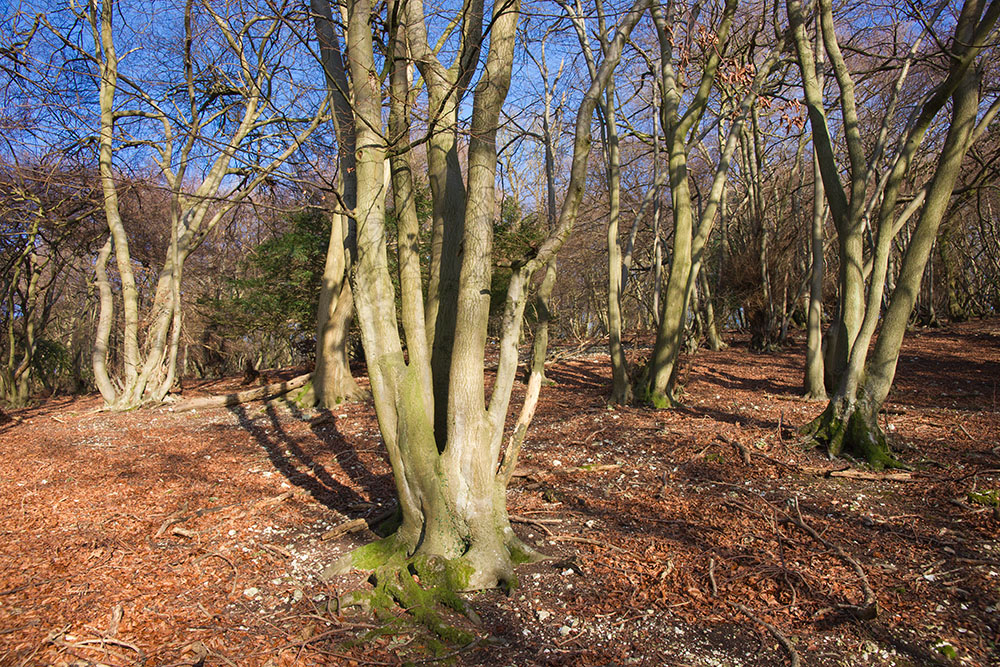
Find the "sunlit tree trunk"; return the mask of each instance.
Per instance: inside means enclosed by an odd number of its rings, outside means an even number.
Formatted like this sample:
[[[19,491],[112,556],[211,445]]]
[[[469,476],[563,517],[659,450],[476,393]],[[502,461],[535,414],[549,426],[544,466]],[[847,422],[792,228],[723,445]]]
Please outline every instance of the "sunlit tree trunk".
[[[353,106],[356,117],[358,256],[353,281],[357,312],[380,429],[389,454],[401,509],[401,525],[391,537],[355,551],[337,566],[375,569],[378,585],[407,607],[419,605],[412,595],[411,567],[424,583],[459,591],[515,583],[514,564],[534,554],[512,532],[506,512],[506,487],[516,463],[518,446],[503,447],[506,417],[517,372],[521,325],[532,273],[548,266],[569,234],[581,200],[590,146],[590,125],[594,108],[621,54],[622,45],[644,9],[645,0],[638,0],[625,18],[595,82],[586,93],[578,117],[570,185],[556,228],[531,257],[515,263],[502,318],[499,361],[491,394],[486,398],[485,349],[489,307],[497,156],[496,133],[510,81],[519,5],[515,2],[495,4],[485,68],[473,96],[465,207],[460,244],[462,248],[454,326],[450,332],[440,330],[442,320],[436,321],[437,335],[448,335],[452,341],[443,435],[436,432],[435,364],[430,358],[429,322],[424,319],[412,187],[412,175],[405,156],[407,85],[404,72],[407,49],[418,57],[423,47],[414,44],[413,14],[406,32],[389,22],[392,50],[389,142],[382,136],[382,84],[375,75],[370,0],[348,2],[347,41],[351,78],[355,83]],[[400,291],[406,356],[397,323],[395,296],[388,269],[384,201],[388,191],[382,163],[389,154],[395,207],[399,217]],[[536,397],[541,378],[534,372],[528,393]],[[523,411],[518,429],[527,428]]]
[[[311,381],[316,404],[321,407],[332,407],[343,401],[358,398],[361,392],[351,373],[349,362],[349,332],[353,317],[353,296],[348,278],[355,237],[355,223],[342,209],[352,210],[356,204],[357,178],[355,166],[355,142],[354,117],[349,98],[350,88],[340,42],[329,3],[322,0],[311,0],[310,4],[320,48],[320,58],[332,101],[334,129],[337,135],[340,201],[331,206],[331,228],[317,309],[315,370]]]
[[[1000,11],[1000,2],[992,1],[987,7],[982,0],[969,0],[962,5],[950,47],[950,65],[944,80],[930,92],[903,138],[884,185],[875,226],[877,231],[866,303],[859,308],[864,315],[835,393],[826,410],[805,429],[834,455],[846,450],[863,457],[876,467],[897,464],[875,419],[891,385],[901,342],[942,217],[947,209],[963,158],[976,134],[976,119],[978,112],[978,82],[974,62],[992,33]],[[880,318],[889,257],[896,226],[896,206],[901,186],[917,150],[933,120],[950,96],[952,100],[952,116],[919,219],[906,248],[888,311]],[[844,97],[850,90],[850,76],[838,52],[830,5],[820,0],[824,40]],[[804,80],[815,84],[799,9],[789,0],[788,7]],[[822,121],[814,107],[815,96],[809,93],[811,121]],[[982,119],[981,128],[992,119],[1000,104],[994,104]],[[881,332],[870,358],[869,345],[881,320]],[[826,124],[813,122],[813,134],[822,136]],[[863,275],[863,263],[857,264],[858,273]],[[824,173],[828,193],[831,185]]]
[[[825,387],[822,342],[823,287],[825,274],[824,252],[825,234],[826,206],[822,180],[819,175],[817,163],[814,156],[814,197],[810,228],[809,245],[811,254],[810,287],[808,302],[805,379],[805,392],[807,397],[814,400],[825,400],[827,396]]]
[[[664,288],[656,339],[649,363],[638,381],[637,396],[657,407],[668,407],[674,403],[677,363],[681,348],[689,302],[700,268],[705,247],[718,213],[730,164],[747,116],[762,86],[779,62],[776,49],[756,69],[755,75],[740,97],[726,140],[716,164],[710,190],[702,200],[697,218],[688,172],[688,153],[691,134],[698,126],[711,96],[722,55],[719,46],[710,50],[695,91],[685,92],[680,87],[674,67],[673,17],[671,4],[666,15],[656,7],[651,9],[660,45],[660,87],[662,94],[660,121],[666,143],[674,229],[670,266]],[[737,7],[737,0],[728,0],[715,36],[719,45],[726,44]]]

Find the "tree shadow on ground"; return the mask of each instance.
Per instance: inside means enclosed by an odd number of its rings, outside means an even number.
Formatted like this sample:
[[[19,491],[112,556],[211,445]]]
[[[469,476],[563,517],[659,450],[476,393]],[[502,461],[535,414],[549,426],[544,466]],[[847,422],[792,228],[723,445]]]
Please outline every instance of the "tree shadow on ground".
[[[343,472],[365,490],[366,497],[339,481],[320,463],[303,448],[300,440],[290,435],[284,427],[273,403],[266,403],[264,410],[273,434],[256,420],[250,417],[244,404],[228,408],[236,417],[240,426],[251,435],[264,450],[274,466],[290,483],[308,492],[315,500],[328,508],[344,514],[353,506],[367,505],[385,491],[383,481],[387,476],[377,476],[365,467],[353,446],[337,429],[335,419],[324,420],[322,434],[318,434],[315,424],[312,429],[328,449],[339,460],[341,456],[353,456],[357,463],[342,467]],[[295,418],[304,420],[303,415],[293,406],[289,406]]]
[[[610,382],[610,378],[595,372],[590,368],[584,368],[579,365],[559,365],[561,366],[546,369],[546,378],[556,383],[561,391],[566,391],[574,393],[584,393],[590,396],[596,388],[605,391]]]
[[[801,388],[777,382],[771,379],[765,379],[740,377],[717,368],[710,370],[706,369],[699,372],[689,382],[695,380],[720,387],[729,390],[737,390],[757,392],[764,391],[777,396],[796,396],[801,392]]]
[[[779,426],[778,420],[766,419],[704,406],[691,406],[682,404],[673,409],[679,413],[691,418],[708,418],[717,422],[730,424],[742,427],[753,426],[765,430],[777,430]],[[788,437],[793,440],[797,435],[793,432],[786,432],[786,427],[791,426],[786,422],[781,422],[782,437]]]
[[[590,491],[576,489],[562,492],[559,498],[574,516],[573,522],[585,525],[591,518],[602,524],[600,541],[613,545],[627,545],[606,553],[633,555],[628,553],[628,546],[634,539],[648,542],[651,537],[671,546],[670,551],[702,554],[699,565],[684,574],[689,585],[694,584],[706,598],[717,582],[719,589],[717,611],[725,616],[733,613],[725,604],[733,596],[725,591],[728,584],[750,576],[769,578],[791,587],[790,579],[801,590],[808,590],[813,606],[830,612],[812,620],[817,630],[830,630],[839,625],[854,624],[865,634],[918,664],[948,664],[928,649],[903,638],[883,620],[861,622],[845,611],[835,612],[838,606],[853,603],[852,595],[860,597],[860,590],[849,592],[846,599],[842,589],[811,590],[796,568],[772,558],[767,540],[775,537],[767,531],[747,530],[741,543],[723,544],[725,529],[702,520],[659,518],[654,513],[638,514],[622,510],[614,505],[611,498],[595,498]],[[748,495],[741,494],[732,499],[726,489],[734,485],[706,474],[706,470],[696,467],[675,482],[703,484],[713,488],[699,493],[708,508],[715,512],[729,506],[766,526],[770,522],[778,522],[779,514],[768,516],[769,508],[752,506]],[[806,520],[816,527],[823,516],[829,523],[850,522],[854,518],[834,509],[803,504],[801,508]],[[839,567],[847,566],[824,547],[790,529],[781,539],[785,544],[798,543],[818,555],[824,555]],[[737,570],[728,580],[721,567],[712,578],[710,561],[714,558],[717,563],[737,564]],[[600,562],[601,557],[582,551],[586,561]],[[875,533],[888,532],[886,527],[874,526]],[[914,535],[909,538],[918,543],[923,542],[922,536]],[[986,591],[975,591],[972,596],[985,595]],[[866,560],[861,554],[853,553],[854,558]],[[735,624],[745,629],[753,625]]]

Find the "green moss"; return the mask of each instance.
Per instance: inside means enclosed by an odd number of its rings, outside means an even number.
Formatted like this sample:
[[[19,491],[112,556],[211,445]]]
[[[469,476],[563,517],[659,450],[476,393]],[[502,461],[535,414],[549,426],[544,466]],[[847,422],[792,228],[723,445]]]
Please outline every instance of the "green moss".
[[[647,391],[643,401],[657,409],[668,409],[674,406],[673,401],[667,395],[654,391]]]
[[[996,488],[984,491],[970,491],[967,495],[969,502],[977,504],[995,507],[1000,506],[1000,492]]]
[[[892,456],[885,435],[874,420],[867,418],[863,410],[859,408],[852,409],[846,419],[833,401],[824,412],[811,422],[801,429],[802,433],[813,440],[818,446],[824,446],[831,457],[838,456],[842,453],[848,453],[866,461],[875,471],[887,468],[907,468],[907,466]]]
[[[400,543],[395,534],[374,541],[356,549],[350,555],[350,559],[354,568],[365,571],[373,571],[395,560],[402,562],[406,556],[406,547]]]
[[[954,659],[958,657],[958,653],[955,647],[948,642],[943,640],[936,643],[933,648],[936,651],[948,659]]]
[[[310,408],[316,405],[316,397],[312,382],[310,381],[300,388],[288,394],[288,401],[292,404],[302,409]]]

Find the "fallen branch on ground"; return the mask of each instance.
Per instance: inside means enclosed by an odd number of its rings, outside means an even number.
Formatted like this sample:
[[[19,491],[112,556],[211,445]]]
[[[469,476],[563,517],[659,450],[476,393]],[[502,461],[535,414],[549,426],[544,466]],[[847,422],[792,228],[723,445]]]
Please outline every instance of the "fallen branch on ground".
[[[788,653],[791,667],[799,667],[801,663],[797,652],[791,642],[774,626],[764,621],[758,617],[745,606],[737,603],[727,602],[728,605],[746,616],[756,623],[766,628],[779,642]]]
[[[905,472],[877,473],[851,469],[832,470],[825,473],[825,477],[843,478],[878,481],[915,481],[912,473]]]
[[[732,446],[738,451],[744,464],[749,466],[751,462],[751,457],[749,449],[744,445],[735,440],[729,438],[723,434],[719,434],[715,437],[723,442]]]
[[[814,529],[805,522],[801,515],[797,498],[792,498],[797,516],[793,517],[786,514],[784,519],[792,523],[809,534],[809,535],[835,553],[843,560],[848,563],[857,575],[861,583],[864,596],[864,607],[858,607],[851,605],[841,605],[841,609],[847,611],[860,620],[872,620],[878,616],[878,604],[874,592],[869,583],[866,574],[857,561],[849,555],[838,545],[824,538]]]
[[[370,518],[361,518],[347,521],[327,531],[321,535],[321,540],[327,540],[334,539],[349,534],[376,527],[381,523],[392,516],[396,511],[396,507],[392,507]]]
[[[311,372],[289,380],[272,384],[262,387],[228,394],[196,398],[178,403],[172,407],[174,412],[181,412],[190,410],[232,406],[258,400],[269,400],[285,394],[306,384],[311,378]]]
[[[877,617],[879,610],[877,600],[873,590],[863,569],[858,562],[839,546],[823,537],[813,528],[806,523],[802,517],[797,497],[793,497],[788,500],[795,509],[796,516],[792,516],[764,498],[739,485],[713,480],[707,480],[714,484],[734,489],[763,502],[773,511],[776,516],[781,516],[780,522],[787,522],[795,525],[807,533],[815,540],[837,555],[851,567],[860,581],[864,598],[863,606],[849,605],[839,605],[839,609],[847,612],[859,620],[871,620]],[[733,503],[734,506],[741,506],[741,503]]]
[[[182,508],[171,515],[163,522],[158,530],[154,535],[154,538],[159,537],[165,533],[171,527],[189,520],[227,509],[240,506],[243,503],[233,503],[224,505],[205,508],[189,513],[185,513],[189,503],[185,503]],[[259,500],[252,504],[254,508],[259,508],[277,504],[293,496],[293,491],[288,491],[273,497]]]

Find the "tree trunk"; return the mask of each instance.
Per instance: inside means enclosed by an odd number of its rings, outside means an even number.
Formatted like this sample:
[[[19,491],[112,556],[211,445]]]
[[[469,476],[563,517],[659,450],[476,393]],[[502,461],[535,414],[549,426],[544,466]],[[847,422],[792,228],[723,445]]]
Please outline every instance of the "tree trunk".
[[[876,468],[899,465],[889,452],[888,444],[875,419],[891,388],[906,326],[920,290],[922,276],[961,168],[961,163],[970,145],[978,111],[978,73],[970,70],[953,93],[952,117],[934,175],[929,186],[927,198],[906,250],[889,308],[882,319],[881,329],[875,346],[869,358],[867,346],[873,331],[884,278],[884,264],[890,243],[886,237],[891,233],[892,219],[881,219],[872,290],[868,307],[869,312],[836,394],[823,414],[805,429],[833,455],[848,451],[863,457]],[[972,41],[965,14],[955,30],[966,45]]]
[[[810,245],[812,260],[810,272],[810,288],[808,306],[806,354],[805,387],[806,397],[812,400],[825,400],[827,396],[824,381],[822,337],[823,287],[825,273],[824,254],[826,207],[822,180],[819,176],[817,161],[814,156],[814,195],[810,231]]]
[[[401,522],[394,535],[354,551],[334,568],[353,567],[376,571],[376,594],[383,605],[395,599],[439,632],[449,632],[428,609],[428,601],[464,605],[450,592],[515,584],[514,565],[534,555],[512,532],[506,512],[506,486],[516,461],[516,448],[502,449],[504,426],[517,370],[517,346],[531,275],[549,263],[569,234],[582,197],[590,146],[590,125],[595,104],[619,58],[627,36],[644,11],[646,0],[636,0],[579,112],[569,190],[557,227],[533,255],[514,267],[503,315],[498,368],[487,405],[484,359],[489,307],[497,155],[496,136],[501,107],[509,89],[519,7],[518,2],[495,4],[486,63],[473,100],[468,163],[467,199],[460,242],[462,248],[454,330],[436,332],[452,339],[444,432],[438,433],[439,396],[431,390],[431,363],[418,341],[429,339],[412,307],[422,296],[418,272],[414,273],[413,219],[408,213],[400,226],[400,288],[403,292],[403,327],[410,358],[405,357],[396,319],[396,305],[387,262],[384,199],[387,193],[383,165],[387,150],[382,137],[382,92],[380,82],[369,74],[376,68],[370,20],[372,0],[348,1],[347,38],[356,117],[358,257],[352,283],[379,425],[391,462],[400,505]],[[394,72],[390,111],[392,140],[406,133],[397,115],[408,97],[397,88],[403,79],[402,30],[390,20]],[[392,174],[398,210],[404,204],[408,171],[405,161],[393,160]],[[411,19],[409,47],[419,53],[426,45],[413,44],[414,30]],[[407,5],[412,12],[423,12],[419,0]],[[391,2],[386,15],[399,16]],[[419,587],[411,576],[414,571],[421,577]]]
[[[339,214],[332,215],[330,237],[320,294],[317,316],[316,340],[317,344],[315,369],[312,380],[314,400],[318,407],[331,408],[345,401],[357,399],[363,394],[350,373],[348,335],[353,316],[353,298],[350,285],[346,275],[348,251],[345,247],[346,220]]]
[[[613,82],[609,82],[605,95],[605,102],[601,106],[604,119],[604,133],[606,140],[606,154],[607,182],[609,198],[609,214],[607,232],[608,262],[608,290],[607,295],[608,313],[609,347],[612,370],[612,391],[610,399],[613,404],[625,405],[632,401],[632,389],[622,342],[623,319],[621,307],[622,293],[622,252],[619,237],[621,181],[620,160]]]

